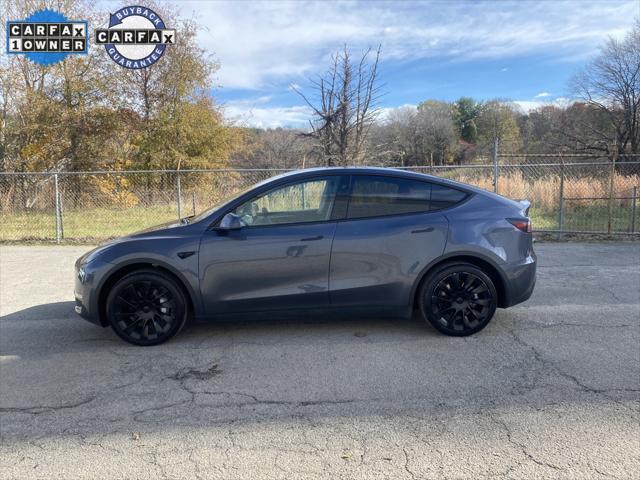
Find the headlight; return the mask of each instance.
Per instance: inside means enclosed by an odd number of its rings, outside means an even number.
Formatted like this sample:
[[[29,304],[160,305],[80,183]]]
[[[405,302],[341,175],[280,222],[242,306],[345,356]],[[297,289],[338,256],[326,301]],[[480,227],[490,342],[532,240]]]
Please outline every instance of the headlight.
[[[77,270],[77,277],[79,282],[83,285],[89,284],[93,281],[94,274],[92,273],[90,268],[88,269],[84,266],[80,266]]]
[[[87,277],[87,273],[84,267],[80,267],[78,271],[78,278],[82,284],[86,283]]]

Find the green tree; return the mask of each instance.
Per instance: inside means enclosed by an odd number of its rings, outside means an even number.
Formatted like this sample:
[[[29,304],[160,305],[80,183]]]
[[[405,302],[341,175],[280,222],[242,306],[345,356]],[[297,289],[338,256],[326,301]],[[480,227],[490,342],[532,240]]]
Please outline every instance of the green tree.
[[[211,95],[213,74],[218,67],[217,62],[197,45],[196,38],[198,24],[181,18],[167,7],[153,5],[165,18],[171,18],[181,40],[168,48],[162,59],[150,67],[139,70],[128,70],[117,65],[107,56],[104,48],[96,48],[87,56],[70,55],[63,61],[50,66],[37,65],[22,56],[0,56],[0,165],[3,170],[42,170],[71,171],[106,168],[181,168],[190,157],[193,150],[190,141],[202,132],[193,133],[189,129],[209,127],[207,134],[219,136],[218,141],[209,140],[201,145],[211,151],[197,151],[193,163],[202,166],[219,166],[226,161],[242,137],[237,130],[225,122]],[[1,28],[5,28],[7,18],[23,18],[33,11],[42,8],[55,8],[70,18],[89,18],[91,26],[102,24],[107,13],[98,11],[90,2],[83,0],[26,0],[18,3],[5,3],[8,8],[0,14]],[[194,111],[203,117],[202,126],[192,122]],[[159,144],[171,147],[163,152],[158,149]]]
[[[471,97],[460,97],[454,104],[454,120],[460,136],[466,142],[474,144],[477,142],[477,134],[478,136],[476,121],[482,106]]]
[[[150,67],[135,71],[122,68],[109,58],[104,48],[95,48],[86,56],[71,55],[61,62],[48,66],[38,65],[19,55],[0,55],[0,169],[7,171],[69,171],[105,169],[165,168],[169,169],[218,167],[227,166],[231,155],[244,139],[241,131],[224,121],[221,110],[212,99],[212,75],[218,67],[217,62],[198,46],[196,39],[198,24],[182,19],[165,5],[151,5],[178,30],[179,42],[167,48],[163,58]],[[88,18],[91,29],[103,24],[109,12],[98,10],[89,0],[25,0],[21,2],[4,2],[0,14],[0,34],[5,34],[6,20],[26,17],[29,13],[42,8],[56,9],[70,18]],[[76,203],[93,194],[106,194],[113,191],[114,197],[128,204],[135,204],[136,198],[122,189],[135,190],[134,182],[117,180],[93,185],[96,190],[91,192],[78,176],[65,179],[65,188]],[[0,178],[0,200],[12,201],[16,189],[28,190],[15,182]],[[159,176],[135,176],[137,182],[143,181],[151,188]],[[160,186],[166,186],[167,178],[160,178]]]
[[[482,146],[486,148],[492,148],[496,144],[509,150],[514,150],[518,148],[520,143],[520,134],[517,121],[518,116],[513,106],[510,102],[496,99],[485,102],[482,105],[476,122],[478,130],[478,139]]]

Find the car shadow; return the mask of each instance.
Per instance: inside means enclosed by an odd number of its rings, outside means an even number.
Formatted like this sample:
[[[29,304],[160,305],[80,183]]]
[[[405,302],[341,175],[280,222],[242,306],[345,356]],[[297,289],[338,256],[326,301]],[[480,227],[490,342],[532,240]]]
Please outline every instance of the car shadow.
[[[0,321],[14,321],[18,320],[23,321],[36,321],[58,319],[64,319],[77,318],[77,315],[74,310],[75,302],[71,301],[63,301],[32,306],[9,314],[0,315]]]
[[[82,319],[74,311],[75,302],[65,301],[37,305],[0,316],[0,323],[3,333],[0,344],[3,355],[15,355],[32,359],[61,352],[99,351],[101,347],[112,350],[114,346],[120,349],[147,350],[147,355],[178,348],[183,351],[189,347],[200,348],[208,341],[223,341],[225,337],[232,336],[237,339],[249,338],[253,341],[263,341],[267,344],[279,341],[316,342],[320,336],[331,337],[332,342],[351,342],[353,337],[364,338],[373,332],[395,335],[417,337],[433,337],[441,335],[418,318],[406,318],[383,316],[368,317],[364,316],[344,317],[337,318],[327,315],[316,314],[302,318],[285,315],[254,319],[243,318],[206,322],[189,322],[177,337],[163,344],[147,349],[126,343],[115,335],[111,328],[104,328]],[[33,337],[33,324],[37,324],[37,341]],[[41,342],[38,348],[33,348]]]

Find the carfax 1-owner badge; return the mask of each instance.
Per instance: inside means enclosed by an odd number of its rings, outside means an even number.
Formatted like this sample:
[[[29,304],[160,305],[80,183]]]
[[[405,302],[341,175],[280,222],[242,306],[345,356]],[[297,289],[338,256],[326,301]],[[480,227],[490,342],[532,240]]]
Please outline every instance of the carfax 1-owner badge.
[[[24,20],[7,20],[7,53],[25,55],[29,60],[42,65],[48,65],[56,63],[64,59],[71,54],[86,54],[88,50],[87,39],[87,20],[69,20],[62,13],[49,9],[45,9],[35,12]]]
[[[139,69],[147,67],[158,61],[164,53],[167,45],[174,44],[176,39],[175,30],[167,28],[161,17],[152,9],[142,6],[128,6],[120,9],[110,15],[109,27],[105,29],[95,29],[95,40],[97,45],[105,45],[106,50],[111,59],[123,67],[131,69]]]

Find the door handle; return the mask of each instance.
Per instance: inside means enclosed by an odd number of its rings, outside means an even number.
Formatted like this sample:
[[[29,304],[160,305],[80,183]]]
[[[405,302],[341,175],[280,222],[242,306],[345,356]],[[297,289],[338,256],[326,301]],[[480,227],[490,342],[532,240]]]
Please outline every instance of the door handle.
[[[320,235],[316,236],[303,238],[299,241],[311,241],[320,240],[324,238],[324,236],[323,235]]]
[[[427,227],[420,229],[412,230],[411,233],[425,233],[430,232],[434,230],[434,227]]]

